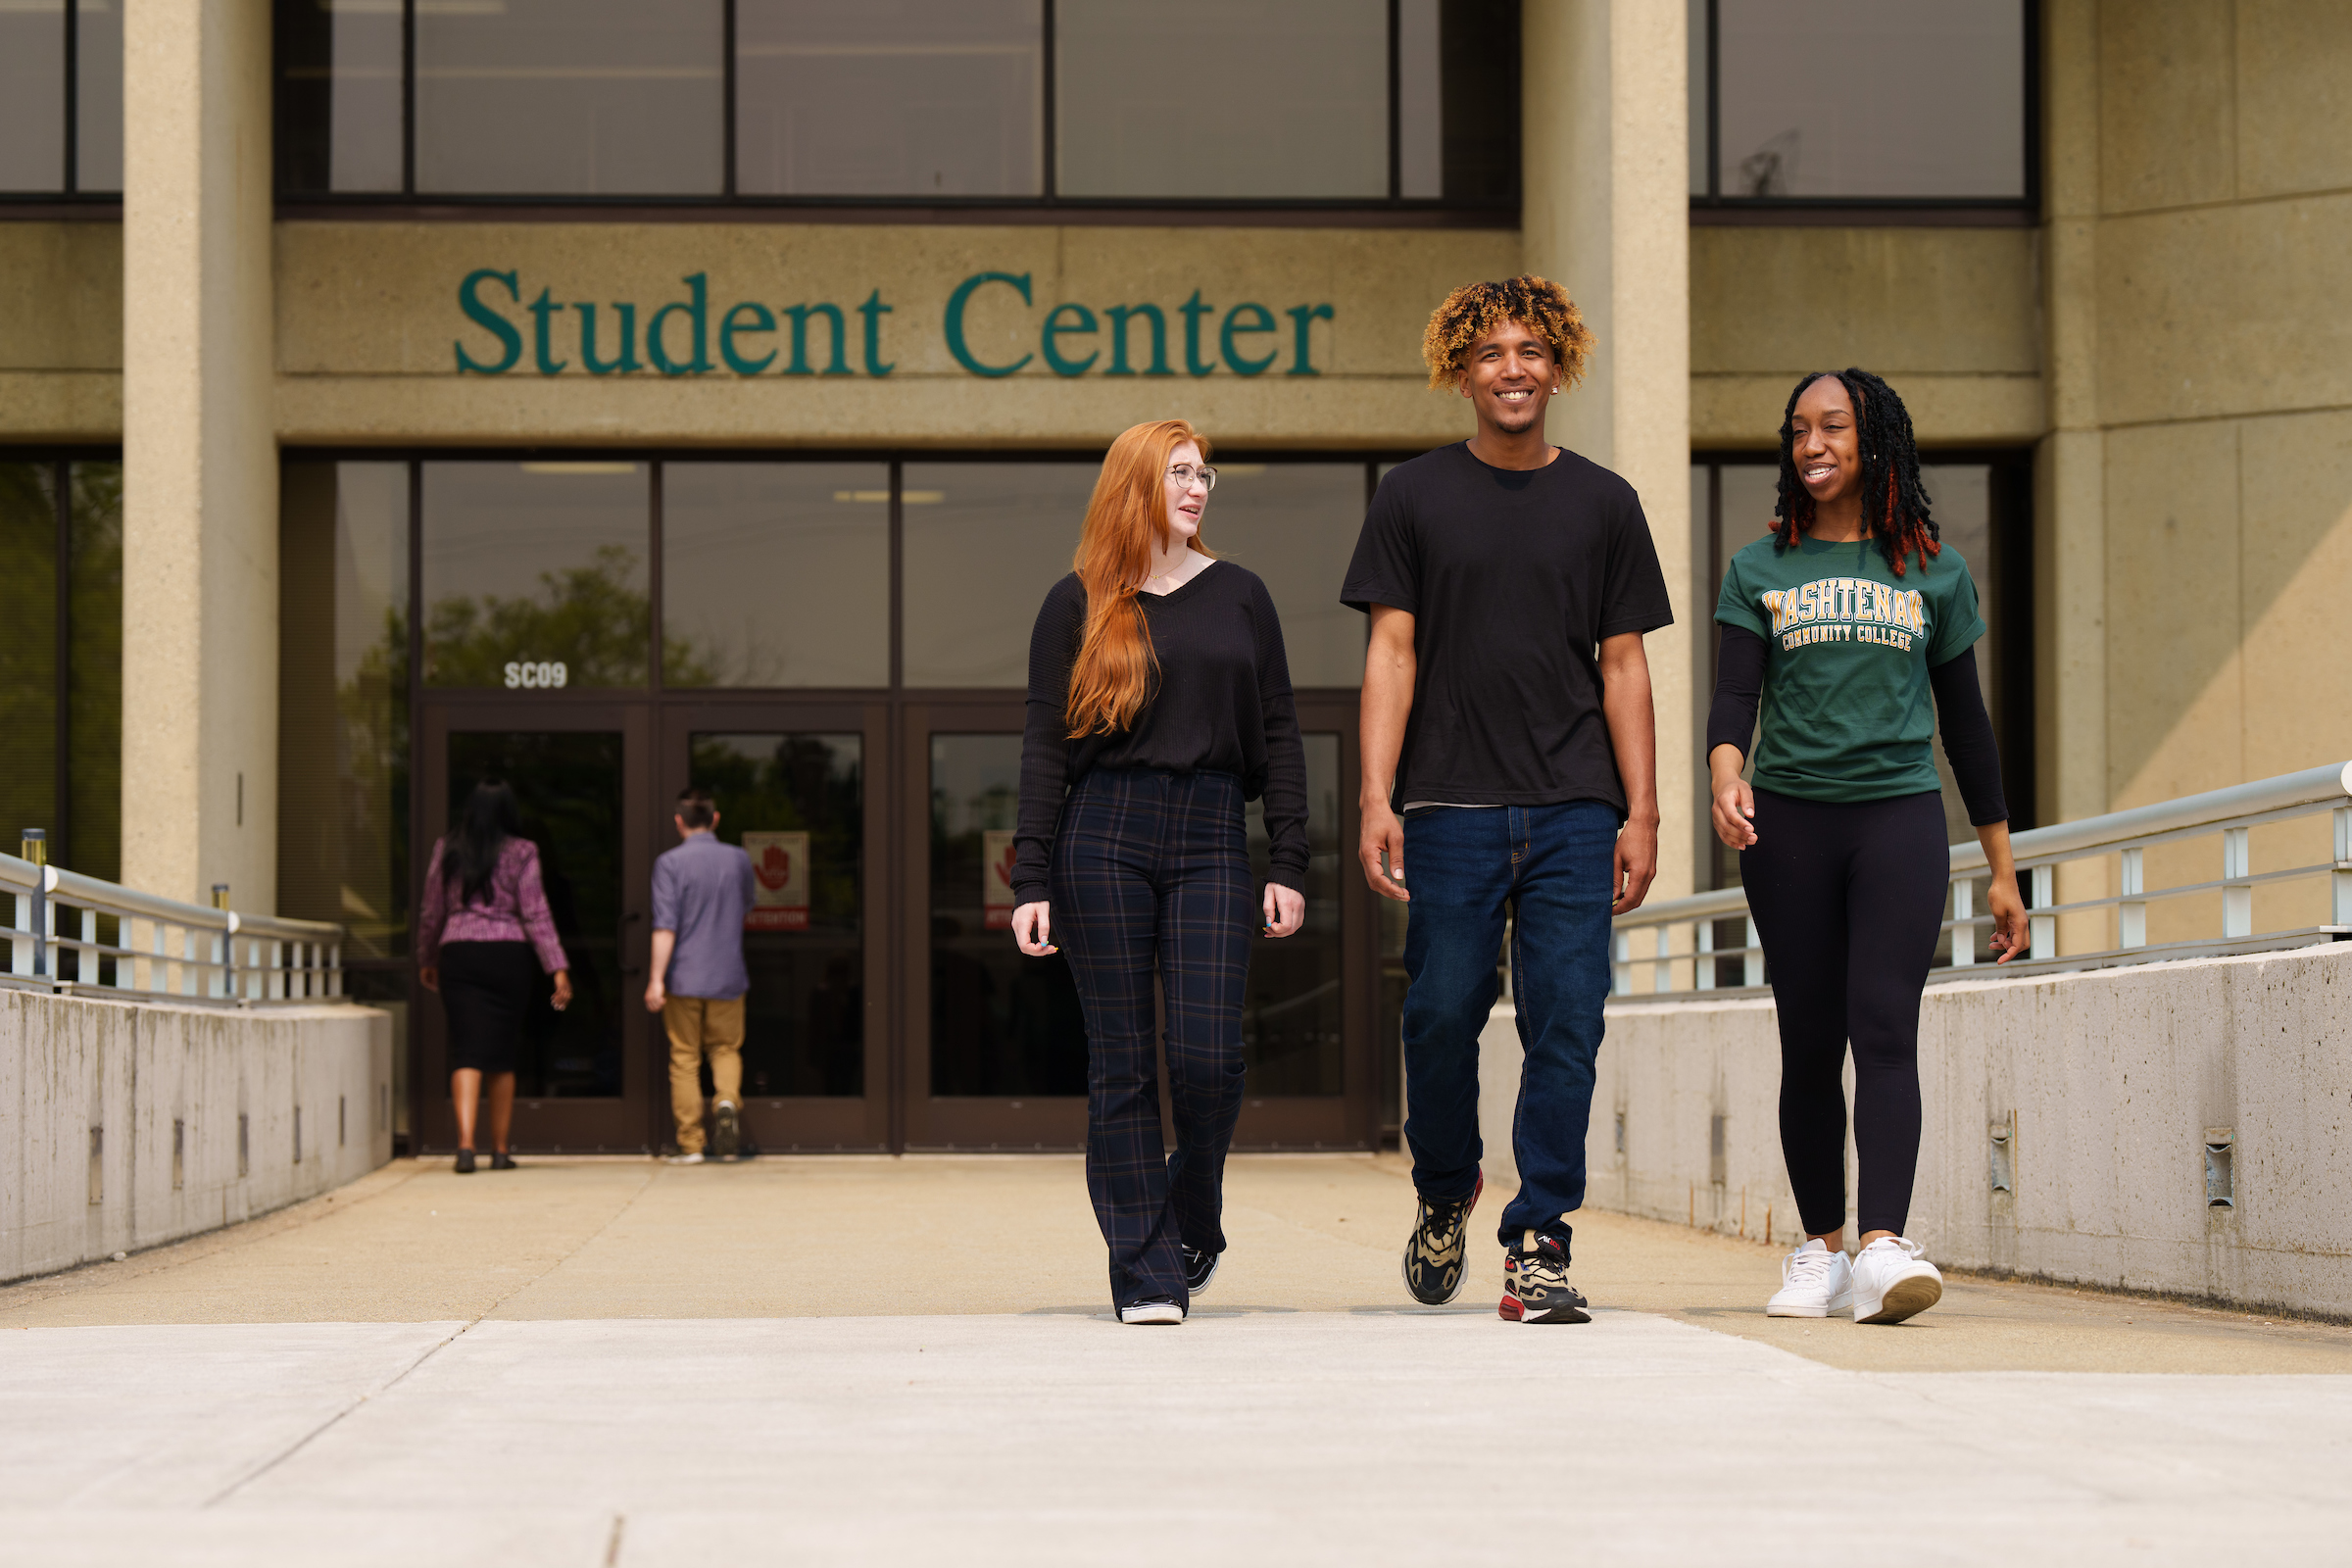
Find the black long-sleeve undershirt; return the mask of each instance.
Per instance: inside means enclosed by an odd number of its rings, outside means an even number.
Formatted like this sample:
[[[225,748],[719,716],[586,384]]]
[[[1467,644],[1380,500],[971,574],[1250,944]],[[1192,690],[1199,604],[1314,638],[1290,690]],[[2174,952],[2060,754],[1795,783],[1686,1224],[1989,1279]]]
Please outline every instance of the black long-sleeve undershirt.
[[[1972,648],[1928,671],[1944,748],[1972,825],[1984,826],[2008,820],[1996,742],[1982,694]],[[1731,744],[1745,757],[1753,735],[1769,652],[1766,641],[1744,627],[1722,625],[1718,676],[1707,726],[1706,753],[1710,756],[1718,745]]]

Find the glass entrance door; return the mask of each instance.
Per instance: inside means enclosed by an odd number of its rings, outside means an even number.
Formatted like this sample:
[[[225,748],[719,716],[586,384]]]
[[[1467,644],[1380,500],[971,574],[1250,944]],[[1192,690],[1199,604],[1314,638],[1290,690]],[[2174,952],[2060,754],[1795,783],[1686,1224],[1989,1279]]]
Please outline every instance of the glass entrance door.
[[[889,953],[870,912],[886,853],[886,814],[868,808],[868,788],[886,720],[882,705],[713,701],[665,709],[655,844],[662,851],[675,844],[674,798],[690,784],[711,790],[719,812],[717,835],[751,854],[757,892],[743,938],[750,981],[743,1055],[744,1132],[747,1151],[773,1152],[889,1148]],[[663,1126],[657,1142],[674,1139],[674,1128]]]
[[[460,700],[427,704],[423,728],[423,816],[417,886],[431,852],[477,781],[499,778],[516,793],[523,834],[537,846],[550,911],[569,964],[575,997],[561,1014],[551,1006],[552,983],[544,980],[526,1017],[518,1057],[514,1144],[532,1152],[634,1152],[647,1148],[651,1089],[638,996],[644,985],[648,851],[643,709],[620,705]],[[420,1144],[428,1152],[455,1147],[455,1119],[449,1090],[447,1018],[437,1000],[426,997],[421,1007]]]

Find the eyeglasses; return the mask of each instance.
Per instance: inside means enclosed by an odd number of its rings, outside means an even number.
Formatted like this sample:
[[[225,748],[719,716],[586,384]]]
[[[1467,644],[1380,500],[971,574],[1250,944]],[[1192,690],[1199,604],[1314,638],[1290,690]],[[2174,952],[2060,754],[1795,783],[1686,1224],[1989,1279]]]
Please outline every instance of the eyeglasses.
[[[1179,489],[1189,489],[1197,479],[1205,490],[1214,491],[1219,471],[1212,466],[1178,464],[1168,468],[1167,477],[1178,485]]]

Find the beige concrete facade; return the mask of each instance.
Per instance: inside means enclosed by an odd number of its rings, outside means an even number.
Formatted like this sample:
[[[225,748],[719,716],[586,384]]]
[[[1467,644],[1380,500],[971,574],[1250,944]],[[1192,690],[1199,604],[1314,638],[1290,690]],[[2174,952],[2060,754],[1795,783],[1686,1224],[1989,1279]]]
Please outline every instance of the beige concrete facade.
[[[227,883],[246,908],[272,908],[276,889],[277,458],[270,409],[270,165],[268,138],[270,8],[266,0],[196,0],[147,11],[128,33],[124,64],[125,172],[122,280],[124,509],[122,879],[127,886],[205,903],[212,885]]]

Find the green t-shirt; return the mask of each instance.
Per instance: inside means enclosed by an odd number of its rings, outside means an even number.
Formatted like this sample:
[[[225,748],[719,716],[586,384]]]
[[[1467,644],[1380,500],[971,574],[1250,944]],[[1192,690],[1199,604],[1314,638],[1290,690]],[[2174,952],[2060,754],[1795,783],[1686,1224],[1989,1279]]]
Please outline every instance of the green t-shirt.
[[[1924,564],[1917,552],[1906,558],[1906,574],[1896,577],[1876,539],[1833,544],[1804,538],[1784,551],[1769,534],[1737,552],[1726,572],[1714,619],[1763,637],[1768,649],[1753,785],[1798,799],[1856,803],[1938,790],[1932,747],[1936,719],[1927,671],[1967,651],[1985,631],[1972,575],[1957,550],[1947,546]]]

